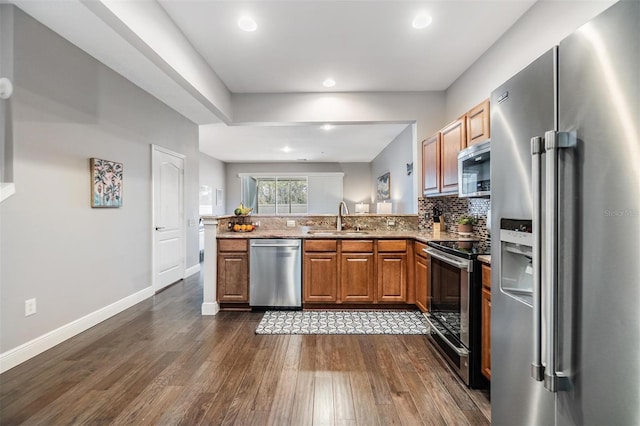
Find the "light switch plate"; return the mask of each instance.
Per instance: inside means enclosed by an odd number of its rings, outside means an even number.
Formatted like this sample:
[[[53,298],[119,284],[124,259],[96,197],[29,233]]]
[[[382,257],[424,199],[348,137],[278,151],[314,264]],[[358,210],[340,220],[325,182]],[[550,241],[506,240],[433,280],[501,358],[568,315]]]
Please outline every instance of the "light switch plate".
[[[295,220],[287,220],[286,225],[288,227],[295,227]]]
[[[36,314],[37,310],[36,305],[36,300],[37,299],[33,298],[31,299],[25,300],[25,316],[30,316]]]

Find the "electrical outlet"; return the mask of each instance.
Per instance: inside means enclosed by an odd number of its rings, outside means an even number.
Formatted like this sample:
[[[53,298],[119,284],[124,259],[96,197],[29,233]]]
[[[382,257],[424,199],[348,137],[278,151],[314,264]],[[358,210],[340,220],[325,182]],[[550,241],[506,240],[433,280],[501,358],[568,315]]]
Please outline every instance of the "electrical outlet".
[[[287,220],[286,222],[286,226],[289,227],[295,227],[295,220]]]
[[[395,226],[395,221],[391,219],[387,220],[387,226]]]
[[[36,306],[36,300],[37,299],[33,298],[25,301],[25,316],[30,316],[36,314],[37,311]]]

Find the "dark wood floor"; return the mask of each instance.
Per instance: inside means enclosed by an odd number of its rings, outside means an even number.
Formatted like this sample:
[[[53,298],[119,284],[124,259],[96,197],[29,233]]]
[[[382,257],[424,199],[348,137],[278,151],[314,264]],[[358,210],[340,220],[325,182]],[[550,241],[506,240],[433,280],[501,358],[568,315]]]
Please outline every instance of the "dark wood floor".
[[[489,424],[490,406],[486,392],[468,390],[451,372],[423,336],[255,336],[254,331],[261,317],[260,313],[221,313],[214,317],[201,317],[202,285],[198,275],[184,281],[5,373],[0,376],[0,425],[128,424],[193,425],[245,424],[262,425],[350,425]]]

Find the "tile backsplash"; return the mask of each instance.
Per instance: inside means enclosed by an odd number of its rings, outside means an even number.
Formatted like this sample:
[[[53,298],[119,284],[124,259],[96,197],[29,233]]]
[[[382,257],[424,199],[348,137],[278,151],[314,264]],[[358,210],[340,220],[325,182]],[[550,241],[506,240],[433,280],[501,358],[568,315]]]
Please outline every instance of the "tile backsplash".
[[[437,197],[433,198],[420,197],[418,200],[418,225],[421,230],[433,230],[433,208],[436,207],[443,212],[447,232],[457,232],[457,220],[462,215],[473,215],[477,217],[478,222],[474,227],[474,231],[479,235],[482,240],[488,240],[489,236],[487,230],[487,214],[490,209],[490,199],[480,198]]]

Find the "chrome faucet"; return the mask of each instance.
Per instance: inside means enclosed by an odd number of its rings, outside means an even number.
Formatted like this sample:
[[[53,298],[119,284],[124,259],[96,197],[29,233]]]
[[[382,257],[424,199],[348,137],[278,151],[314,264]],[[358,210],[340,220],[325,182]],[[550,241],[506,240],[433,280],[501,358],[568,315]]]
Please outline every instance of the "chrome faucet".
[[[339,203],[338,209],[337,222],[337,228],[336,226],[337,231],[342,231],[343,226],[342,221],[342,216],[344,215],[342,214],[348,215],[349,213],[348,208],[344,200]],[[344,210],[344,214],[343,212],[343,208]]]

